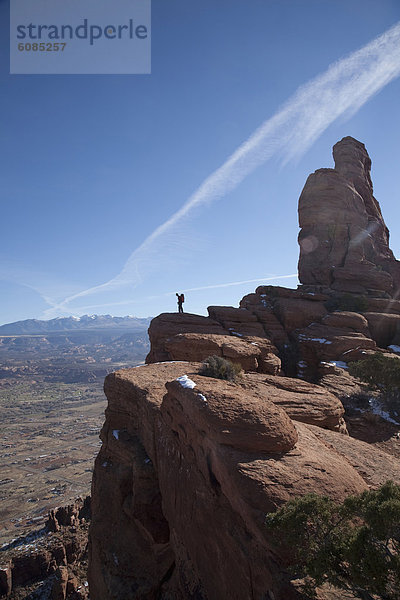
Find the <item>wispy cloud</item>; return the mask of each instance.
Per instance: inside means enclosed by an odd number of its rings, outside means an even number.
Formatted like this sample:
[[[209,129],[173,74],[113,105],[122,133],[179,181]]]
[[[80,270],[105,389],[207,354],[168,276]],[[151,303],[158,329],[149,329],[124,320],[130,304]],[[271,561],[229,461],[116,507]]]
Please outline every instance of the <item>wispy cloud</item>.
[[[206,206],[233,190],[254,170],[273,156],[277,156],[283,165],[300,158],[332,122],[342,116],[350,117],[373,96],[400,74],[400,22],[362,48],[333,64],[322,74],[299,88],[282,109],[266,121],[227,159],[225,163],[213,172],[172,216],[153,231],[138,248],[132,252],[120,273],[109,281],[69,296],[53,307],[55,311],[66,310],[73,301],[101,292],[120,290],[125,287],[136,287],[142,280],[143,273],[147,274],[158,264],[163,250],[167,252],[169,243],[180,235],[185,220],[194,215],[195,209]]]
[[[254,283],[258,283],[261,284],[265,282],[277,281],[283,279],[292,279],[297,278],[298,274],[296,272],[295,274],[270,276],[232,282],[221,283],[191,288],[185,288],[179,291],[185,293],[190,293],[214,289],[226,288]],[[144,296],[137,300],[133,300],[131,299],[122,301],[97,304],[90,304],[80,307],[80,311],[91,311],[99,308],[103,309],[108,306],[108,308],[125,306],[137,304],[170,296],[175,296],[176,292],[174,291],[169,291],[161,294]]]

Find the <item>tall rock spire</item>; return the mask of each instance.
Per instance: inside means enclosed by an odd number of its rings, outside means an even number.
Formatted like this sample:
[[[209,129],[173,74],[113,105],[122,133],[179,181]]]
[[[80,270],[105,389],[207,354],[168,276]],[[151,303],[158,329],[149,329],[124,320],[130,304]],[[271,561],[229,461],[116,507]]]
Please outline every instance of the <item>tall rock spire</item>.
[[[299,236],[300,254],[298,267],[300,283],[307,285],[320,286],[341,292],[350,292],[381,296],[399,297],[400,293],[400,262],[396,260],[389,246],[389,233],[384,221],[378,201],[373,197],[373,188],[370,174],[371,160],[363,144],[351,137],[345,137],[333,147],[335,169],[320,169],[309,176],[299,199],[299,224],[301,228]]]

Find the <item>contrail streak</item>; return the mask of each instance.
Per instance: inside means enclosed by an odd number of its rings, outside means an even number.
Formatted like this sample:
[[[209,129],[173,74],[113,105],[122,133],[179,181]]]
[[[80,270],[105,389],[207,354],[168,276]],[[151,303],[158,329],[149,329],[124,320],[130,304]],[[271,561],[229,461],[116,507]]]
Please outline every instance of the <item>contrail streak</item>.
[[[238,286],[251,283],[260,283],[282,279],[290,279],[297,278],[298,274],[294,274],[271,276],[239,281],[216,284],[191,288],[182,289],[181,292],[186,293],[214,289]],[[176,292],[172,291],[170,292],[165,292],[161,294],[142,297],[138,301],[132,300],[98,304],[93,304],[80,307],[80,310],[85,310],[108,307],[125,306],[129,304],[136,304],[140,302],[163,298],[170,296],[175,296]]]
[[[215,201],[234,189],[254,170],[276,154],[283,164],[300,158],[331,123],[343,115],[350,117],[374,95],[400,74],[400,22],[355,52],[333,64],[323,73],[298,89],[281,110],[266,121],[217,169],[213,172],[172,216],[153,231],[130,256],[120,273],[106,283],[90,288],[68,297],[54,308],[65,309],[73,300],[103,291],[116,289],[126,286],[138,286],[144,266],[147,272],[160,260],[160,246],[170,241],[173,230],[192,214],[195,209]]]
[[[273,277],[252,279],[233,282],[218,284],[204,286],[185,289],[181,291],[186,292],[190,292],[221,288],[236,286],[252,283],[258,283],[277,280],[278,279],[287,279],[297,277],[297,273],[294,274],[277,276]]]

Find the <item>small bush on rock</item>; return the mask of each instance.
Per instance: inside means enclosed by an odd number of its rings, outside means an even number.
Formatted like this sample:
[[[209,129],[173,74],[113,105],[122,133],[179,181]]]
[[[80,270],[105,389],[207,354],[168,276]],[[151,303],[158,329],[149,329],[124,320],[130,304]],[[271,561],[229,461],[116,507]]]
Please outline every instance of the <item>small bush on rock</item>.
[[[340,504],[327,497],[310,494],[291,500],[276,512],[267,515],[266,524],[273,539],[277,546],[283,549],[289,563],[290,570],[294,578],[307,578],[306,597],[310,597],[317,586],[327,582],[342,589],[351,590],[363,598],[372,599],[371,594],[376,594],[387,600],[398,600],[400,587],[400,486],[388,481],[379,489],[366,491],[361,494],[349,497]]]
[[[340,296],[335,296],[330,298],[325,302],[325,306],[329,312],[337,311],[347,311],[361,313],[367,311],[368,307],[368,299],[364,296],[358,296],[347,293]]]
[[[239,377],[242,372],[241,366],[221,357],[213,355],[207,358],[203,362],[198,374],[219,379],[226,380],[233,382]]]
[[[377,351],[376,353],[358,361],[349,364],[349,374],[358,378],[369,385],[386,393],[392,393],[400,390],[400,359],[395,357],[389,357]]]
[[[386,356],[379,352],[369,356],[364,359],[349,364],[349,374],[358,378],[380,392],[380,399],[389,411],[395,418],[398,422],[400,415],[400,358]]]

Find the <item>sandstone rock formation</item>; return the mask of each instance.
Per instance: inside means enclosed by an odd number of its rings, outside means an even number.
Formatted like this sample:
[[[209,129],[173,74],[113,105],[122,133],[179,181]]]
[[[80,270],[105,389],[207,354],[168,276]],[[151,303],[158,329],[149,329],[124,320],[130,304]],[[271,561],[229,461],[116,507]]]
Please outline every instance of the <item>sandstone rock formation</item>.
[[[14,539],[7,545],[3,545],[1,549],[0,584],[0,596],[15,598],[48,598],[54,600],[87,600],[88,594],[85,570],[87,558],[87,545],[88,525],[87,521],[90,517],[90,496],[83,500],[79,498],[73,504],[50,511],[48,520],[45,527],[24,537]]]
[[[229,307],[209,307],[210,317],[205,317],[190,314],[164,313],[152,320],[149,330],[149,336],[151,344],[150,352],[146,358],[147,363],[166,361],[201,361],[211,355],[221,356],[239,364],[247,371],[256,371],[272,374],[278,374],[281,368],[281,362],[277,355],[278,351],[272,341],[268,339],[262,325],[252,313],[246,310]]]
[[[392,296],[397,297],[400,292],[400,262],[395,259],[389,247],[389,233],[382,216],[379,204],[373,195],[373,188],[370,175],[371,161],[363,144],[350,137],[345,137],[333,147],[333,155],[335,162],[335,169],[319,169],[308,178],[299,200],[299,221],[301,229],[299,236],[300,251],[299,268],[299,278],[302,284],[329,288],[337,291]]]
[[[371,162],[364,145],[348,136],[334,146],[335,169],[318,169],[309,177],[299,200],[300,242],[299,277],[302,283],[297,290],[273,286],[261,286],[243,298],[239,308],[212,306],[208,308],[209,316],[163,314],[152,321],[149,331],[151,350],[145,362],[151,363],[163,360],[201,360],[213,354],[238,362],[246,372],[256,372],[274,375],[283,374],[317,382],[335,367],[337,361],[344,365],[376,350],[391,351],[400,344],[400,300],[396,299],[400,292],[400,262],[395,259],[388,245],[389,235],[377,201],[374,197],[370,173]],[[342,304],[352,307],[344,311]]]
[[[344,420],[344,409],[342,404],[334,394],[327,392],[324,388],[309,383],[300,379],[268,376],[254,373],[250,373],[243,376],[238,384],[245,390],[250,390],[261,399],[270,401],[283,408],[290,417],[294,420],[341,432],[346,432]]]
[[[268,539],[263,517],[291,498],[313,491],[339,500],[390,479],[400,483],[400,460],[348,436],[342,402],[363,391],[358,382],[346,372],[347,363],[375,351],[390,352],[400,341],[400,265],[388,247],[389,235],[372,189],[369,157],[362,143],[347,137],[334,146],[335,169],[320,169],[309,177],[299,201],[300,233],[299,288],[295,290],[274,286],[261,286],[243,298],[238,308],[209,306],[209,317],[186,314],[161,314],[152,321],[149,330],[151,348],[144,366],[111,374],[104,381],[108,405],[93,477],[89,576],[91,600],[207,600],[261,598],[265,600],[301,600],[283,569],[282,558]],[[200,362],[214,354],[239,363],[245,372],[236,384],[199,376]]]
[[[201,361],[211,355],[218,355],[240,364],[246,372],[256,372],[275,375],[283,373],[316,382],[327,373],[327,364],[334,360],[343,363],[361,359],[364,354],[389,347],[400,343],[400,314],[394,311],[398,310],[396,301],[377,298],[366,298],[368,310],[362,314],[354,311],[339,311],[329,312],[329,295],[302,289],[296,290],[272,286],[259,286],[255,292],[242,298],[240,309],[229,307],[210,307],[209,312],[214,318],[195,315],[163,314],[153,319],[149,332],[151,350],[145,361],[151,363],[161,361]],[[385,310],[386,305],[392,312],[374,312]],[[258,328],[259,335],[249,335]]]
[[[264,515],[292,497],[312,491],[339,499],[365,489],[374,479],[372,460],[365,458],[364,444],[355,440],[345,446],[339,441],[348,437],[332,431],[326,439],[319,428],[305,423],[338,429],[343,412],[342,403],[321,388],[298,380],[255,373],[245,375],[239,385],[199,376],[199,363],[171,362],[147,365],[110,374],[105,383],[108,406],[101,436],[103,444],[95,465],[92,494],[93,518],[90,533],[89,593],[93,599],[168,599],[273,598],[283,600],[298,597],[283,574],[279,557],[270,545],[263,523]],[[391,476],[400,466],[400,461],[392,459],[386,473]],[[379,464],[385,477],[384,461]]]

